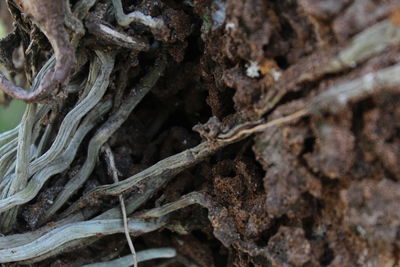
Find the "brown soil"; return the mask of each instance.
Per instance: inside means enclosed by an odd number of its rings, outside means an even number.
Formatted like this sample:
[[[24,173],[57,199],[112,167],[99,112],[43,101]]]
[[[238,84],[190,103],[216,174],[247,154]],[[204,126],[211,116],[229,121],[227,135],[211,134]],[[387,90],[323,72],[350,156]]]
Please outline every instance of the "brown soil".
[[[155,201],[166,203],[177,200],[183,195],[195,191],[204,191],[212,204],[205,208],[195,205],[173,213],[173,220],[182,230],[166,229],[141,236],[134,241],[137,250],[161,246],[174,246],[182,258],[181,263],[171,262],[168,266],[184,266],[182,261],[199,266],[397,266],[400,260],[400,183],[400,97],[399,90],[365,95],[334,111],[325,111],[265,130],[226,147],[201,163],[179,174],[159,192],[144,208],[152,208]],[[199,144],[202,138],[191,127],[214,116],[220,126],[229,128],[245,121],[270,120],[290,114],[333,86],[394,65],[400,60],[400,44],[392,45],[350,67],[343,67],[338,71],[326,71],[325,67],[361,32],[386,19],[395,26],[399,24],[400,1],[352,0],[286,0],[282,1],[250,0],[196,0],[192,1],[153,0],[149,1],[126,1],[126,11],[139,10],[147,14],[163,17],[171,31],[166,48],[173,61],[157,85],[132,114],[127,122],[113,135],[110,144],[114,152],[121,177],[128,177],[167,157]],[[116,247],[126,254],[128,250],[123,235],[105,237],[88,247],[58,255],[34,266],[75,266],[96,258]],[[83,149],[81,158],[75,161],[75,167],[62,175],[23,210],[19,230],[37,228],[36,221],[46,204],[58,194],[60,188],[81,165],[86,153]],[[151,59],[148,52],[139,55],[140,64],[135,64],[123,53],[118,56],[111,90],[118,90],[118,84],[132,85]],[[81,194],[99,184],[111,183],[104,160],[99,160],[96,169]],[[115,198],[103,201],[104,208],[119,204]],[[132,25],[132,32],[139,34],[142,29],[140,25]],[[155,266],[163,261],[152,261],[141,266]],[[90,36],[84,41],[89,45],[93,41]],[[222,129],[208,129],[217,133]]]

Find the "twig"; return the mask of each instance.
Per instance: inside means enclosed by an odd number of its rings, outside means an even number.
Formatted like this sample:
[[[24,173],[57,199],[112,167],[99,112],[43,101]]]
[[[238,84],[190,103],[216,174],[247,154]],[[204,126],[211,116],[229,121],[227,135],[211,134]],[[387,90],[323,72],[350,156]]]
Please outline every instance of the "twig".
[[[124,199],[122,193],[120,196],[119,194],[119,199],[121,207],[122,217],[124,225],[125,233],[126,238],[130,249],[132,254],[133,264],[136,267],[137,267],[137,261],[138,263],[136,252],[133,243],[129,234],[128,223],[125,205]],[[119,182],[118,175],[118,171],[116,167],[113,153],[109,145],[105,144],[103,147],[105,153],[106,163],[107,161],[109,171],[113,178],[114,182]]]

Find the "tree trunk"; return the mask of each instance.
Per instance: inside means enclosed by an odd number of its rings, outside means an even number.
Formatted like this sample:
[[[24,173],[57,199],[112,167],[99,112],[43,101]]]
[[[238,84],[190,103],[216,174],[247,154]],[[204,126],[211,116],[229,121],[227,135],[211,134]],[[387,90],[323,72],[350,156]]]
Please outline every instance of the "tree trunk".
[[[400,186],[400,1],[348,0],[224,0],[188,0],[184,1],[152,0],[127,1],[115,0],[7,0],[15,30],[0,42],[0,62],[8,72],[0,73],[0,89],[10,97],[28,102],[24,116],[16,129],[0,134],[0,234],[0,262],[8,266],[80,266],[97,262],[114,266],[128,266],[145,261],[142,266],[395,266],[399,265]],[[20,48],[24,55],[23,68],[19,67],[12,55]],[[16,85],[16,77],[22,73],[27,80],[26,89]]]

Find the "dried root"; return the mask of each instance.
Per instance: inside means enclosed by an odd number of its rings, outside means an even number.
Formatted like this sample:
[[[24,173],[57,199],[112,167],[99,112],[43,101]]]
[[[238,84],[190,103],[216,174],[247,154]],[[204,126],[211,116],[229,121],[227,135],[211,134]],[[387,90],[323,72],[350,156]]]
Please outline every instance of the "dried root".
[[[12,97],[29,103],[21,123],[13,130],[0,134],[0,233],[0,263],[39,264],[68,251],[89,251],[102,242],[110,235],[125,233],[131,253],[124,251],[125,240],[108,245],[123,248],[116,252],[106,249],[88,261],[85,257],[71,260],[68,264],[90,266],[126,266],[153,259],[172,258],[170,263],[195,264],[214,267],[211,251],[188,233],[200,230],[206,239],[221,242],[220,250],[239,266],[256,265],[259,259],[285,266],[318,265],[325,254],[330,255],[326,241],[334,235],[322,226],[325,222],[315,220],[308,207],[323,209],[318,219],[337,209],[326,210],[320,206],[332,207],[323,194],[332,194],[346,204],[349,217],[340,231],[373,232],[373,225],[367,225],[355,215],[371,210],[354,209],[354,203],[362,200],[371,205],[369,191],[362,184],[375,184],[376,180],[362,181],[363,177],[351,180],[347,176],[357,157],[384,158],[382,175],[397,187],[395,135],[398,131],[396,121],[388,133],[380,131],[378,115],[392,96],[398,96],[400,85],[399,45],[400,29],[394,17],[380,16],[390,11],[383,9],[375,21],[359,22],[359,33],[344,32],[339,18],[332,27],[322,27],[348,5],[350,15],[354,7],[346,1],[332,2],[333,10],[326,10],[326,6],[310,5],[316,1],[301,0],[298,4],[308,15],[306,22],[288,15],[277,17],[275,13],[287,1],[266,4],[261,1],[215,1],[209,8],[197,1],[185,1],[182,10],[190,9],[202,19],[201,25],[191,21],[184,11],[172,8],[162,1],[144,1],[134,6],[123,6],[121,0],[38,1],[14,0],[13,11],[18,26],[15,32],[0,42],[0,61],[10,73],[0,75],[0,89]],[[5,55],[11,43],[21,43],[29,53],[30,72],[35,73],[30,92],[16,86],[7,79],[17,70]],[[287,63],[269,42],[275,39],[284,50],[296,46],[277,34],[276,23],[283,28],[289,28],[304,51],[290,54]],[[251,9],[253,2],[270,21],[261,23],[241,14]],[[312,23],[322,49],[312,50],[304,26]],[[357,134],[376,143],[366,152],[357,150],[354,139]],[[145,246],[152,248],[136,252],[130,236],[151,236]],[[210,109],[196,106],[199,99],[207,100],[213,114],[207,123],[194,126],[199,136],[187,130],[196,123],[209,117]],[[322,256],[317,257],[309,251],[316,243],[327,250]],[[52,56],[42,51],[47,47],[37,30],[44,34],[52,49]],[[365,101],[375,102],[371,108],[352,107]],[[324,39],[327,31],[336,31],[337,40]],[[393,229],[399,226],[394,215],[380,214],[385,219],[395,221]],[[391,183],[378,183],[381,192]],[[166,237],[169,248],[159,248]],[[301,250],[292,249],[293,243],[302,244]],[[349,201],[358,191],[362,197]],[[346,166],[332,167],[332,161]],[[208,52],[197,57],[197,53],[203,49]],[[392,235],[382,230],[388,241]],[[346,163],[343,154],[353,158]],[[362,116],[361,123],[351,116]],[[339,244],[342,236],[330,244]],[[195,248],[196,255],[188,253]],[[379,244],[379,237],[372,235]]]

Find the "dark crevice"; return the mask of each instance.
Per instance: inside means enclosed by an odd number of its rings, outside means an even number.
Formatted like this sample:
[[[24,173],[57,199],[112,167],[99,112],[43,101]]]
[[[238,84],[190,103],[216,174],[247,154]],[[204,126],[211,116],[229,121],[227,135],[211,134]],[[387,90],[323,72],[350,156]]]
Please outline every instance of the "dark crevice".
[[[285,70],[289,67],[289,63],[288,63],[286,58],[283,56],[277,56],[279,57],[275,57],[274,59],[279,67],[283,70]]]
[[[266,247],[270,238],[277,234],[280,226],[284,225],[288,222],[288,218],[286,216],[282,216],[282,217],[274,219],[271,223],[269,228],[263,232],[258,240],[256,240],[256,245],[260,247]]]
[[[330,248],[328,244],[325,244],[324,248],[324,252],[319,261],[322,266],[327,266],[332,262],[335,257],[334,251]]]

